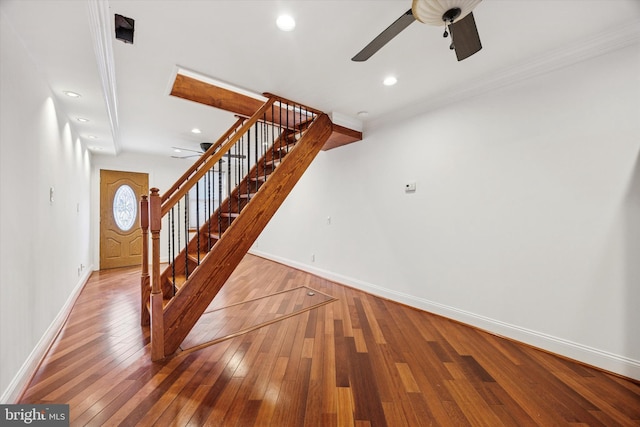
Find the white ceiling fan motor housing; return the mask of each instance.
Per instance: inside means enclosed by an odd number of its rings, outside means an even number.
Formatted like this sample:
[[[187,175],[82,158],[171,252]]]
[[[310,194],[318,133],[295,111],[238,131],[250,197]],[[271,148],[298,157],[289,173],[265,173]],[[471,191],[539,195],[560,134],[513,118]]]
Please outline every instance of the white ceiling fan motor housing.
[[[413,0],[412,9],[412,13],[417,20],[423,23],[436,26],[444,26],[443,15],[448,11],[455,8],[459,8],[461,12],[454,20],[453,23],[463,18],[471,12],[482,0]]]

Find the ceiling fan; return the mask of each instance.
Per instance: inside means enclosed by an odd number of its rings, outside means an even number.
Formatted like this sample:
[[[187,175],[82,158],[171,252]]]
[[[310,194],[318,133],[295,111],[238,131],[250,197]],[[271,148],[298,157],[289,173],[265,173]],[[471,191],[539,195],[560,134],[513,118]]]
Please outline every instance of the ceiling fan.
[[[452,42],[449,49],[455,50],[458,61],[465,59],[479,51],[482,47],[472,11],[482,0],[413,0],[412,7],[368,44],[368,45],[352,58],[352,61],[360,62],[368,59],[403,30],[416,20],[426,24],[445,27],[444,37],[451,35]]]
[[[199,157],[211,147],[213,143],[205,142],[201,142],[200,145],[200,150],[196,150],[180,147],[172,147],[175,152],[189,151],[189,152],[198,153],[184,156],[171,156],[172,158],[185,159],[195,157]],[[223,157],[228,158],[239,159],[243,159],[247,157],[244,155],[227,153]],[[223,162],[226,160],[222,159],[220,160]]]

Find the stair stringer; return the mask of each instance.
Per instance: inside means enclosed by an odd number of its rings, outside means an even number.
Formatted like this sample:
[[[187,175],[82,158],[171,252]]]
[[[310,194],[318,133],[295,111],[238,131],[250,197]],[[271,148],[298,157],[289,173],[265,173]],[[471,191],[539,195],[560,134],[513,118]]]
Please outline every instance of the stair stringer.
[[[308,167],[321,149],[332,133],[332,123],[326,114],[321,114],[314,121],[297,143],[295,148],[287,155],[256,194],[204,258],[198,268],[189,276],[189,280],[164,309],[164,353],[167,357],[175,352],[227,280]]]

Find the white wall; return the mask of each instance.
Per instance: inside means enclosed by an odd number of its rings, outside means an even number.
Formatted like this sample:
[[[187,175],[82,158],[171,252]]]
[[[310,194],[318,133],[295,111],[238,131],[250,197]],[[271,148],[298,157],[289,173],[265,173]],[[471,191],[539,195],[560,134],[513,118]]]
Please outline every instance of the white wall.
[[[460,102],[422,113],[401,121],[380,123],[367,130],[363,141],[320,154],[253,248],[255,252],[338,281],[639,379],[640,369],[640,48],[635,45]],[[405,195],[404,184],[417,181],[417,192]]]
[[[62,316],[92,269],[90,237],[90,157],[67,119],[56,106],[52,92],[41,77],[23,45],[14,32],[4,14],[0,14],[0,276],[0,390],[2,402],[15,398],[24,378],[42,354],[44,347],[62,320]],[[54,201],[50,202],[49,191],[54,187]]]
[[[91,202],[92,208],[97,214],[92,219],[93,251],[93,264],[95,269],[99,270],[99,239],[100,225],[99,221],[100,203],[100,169],[145,173],[149,174],[149,188],[157,187],[162,195],[189,167],[193,161],[160,156],[154,156],[145,154],[125,152],[116,157],[108,155],[93,155],[93,163],[91,184],[92,196]],[[167,252],[167,239],[161,236],[161,259]],[[167,227],[162,226],[165,233]]]

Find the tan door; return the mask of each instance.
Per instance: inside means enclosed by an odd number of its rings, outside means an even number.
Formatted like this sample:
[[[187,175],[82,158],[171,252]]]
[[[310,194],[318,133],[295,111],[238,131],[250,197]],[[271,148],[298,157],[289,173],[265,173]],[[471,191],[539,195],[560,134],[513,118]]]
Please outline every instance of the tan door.
[[[139,221],[139,204],[141,195],[148,194],[148,174],[141,173],[100,170],[100,177],[100,268],[105,269],[136,265],[140,265],[142,250],[142,236]]]

